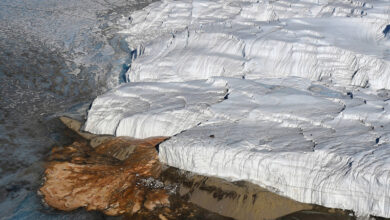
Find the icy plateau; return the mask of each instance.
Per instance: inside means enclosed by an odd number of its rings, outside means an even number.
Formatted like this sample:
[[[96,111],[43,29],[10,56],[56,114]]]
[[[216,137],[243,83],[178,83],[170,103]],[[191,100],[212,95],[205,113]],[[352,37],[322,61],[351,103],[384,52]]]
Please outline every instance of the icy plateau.
[[[120,31],[133,51],[131,67],[126,74],[126,83],[100,96],[93,102],[84,129],[92,133],[141,138],[156,136],[173,136],[159,146],[159,159],[171,166],[198,173],[233,180],[246,180],[301,202],[352,210],[358,215],[390,216],[390,1],[322,0],[281,0],[277,1],[209,0],[176,1],[162,0],[119,20]]]

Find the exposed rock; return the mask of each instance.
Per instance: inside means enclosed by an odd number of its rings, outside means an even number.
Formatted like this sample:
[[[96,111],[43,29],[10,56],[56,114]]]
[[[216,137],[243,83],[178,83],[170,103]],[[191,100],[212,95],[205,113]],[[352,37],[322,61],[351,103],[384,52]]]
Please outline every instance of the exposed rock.
[[[81,132],[81,122],[80,122],[76,120],[65,116],[61,116],[60,118],[59,116],[60,121],[66,126],[70,129],[74,131],[78,134],[84,138],[89,140],[95,137],[96,137],[96,135],[89,133]]]
[[[63,116],[59,117],[59,118],[63,124],[76,133],[87,140],[89,140],[89,144],[93,147],[97,147],[98,146],[104,142],[108,140],[113,139],[114,137],[110,135],[97,135],[87,132],[82,131],[82,123],[76,120],[65,116]]]

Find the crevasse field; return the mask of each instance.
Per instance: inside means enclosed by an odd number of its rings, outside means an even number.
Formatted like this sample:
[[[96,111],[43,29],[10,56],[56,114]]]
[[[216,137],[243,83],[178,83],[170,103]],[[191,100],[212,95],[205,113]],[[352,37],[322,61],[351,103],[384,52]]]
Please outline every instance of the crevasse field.
[[[123,74],[123,80],[128,82],[96,98],[93,102],[84,129],[92,133],[143,138],[154,136],[173,136],[159,146],[159,158],[168,165],[197,173],[233,180],[246,180],[298,201],[331,207],[352,210],[358,215],[390,216],[390,0],[367,1],[347,0],[281,0],[277,1],[211,0],[174,1],[161,0],[116,21],[119,28],[116,33],[121,35],[132,54],[131,66]]]

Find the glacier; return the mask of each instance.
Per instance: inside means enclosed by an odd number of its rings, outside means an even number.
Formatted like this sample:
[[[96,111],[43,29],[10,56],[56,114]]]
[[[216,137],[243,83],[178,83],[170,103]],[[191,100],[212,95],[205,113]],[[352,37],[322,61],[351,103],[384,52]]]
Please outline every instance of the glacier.
[[[267,76],[273,77],[298,76],[318,80],[330,79],[336,83],[377,88],[389,88],[390,84],[389,78],[390,60],[389,41],[384,32],[389,22],[389,1],[375,1],[375,5],[358,1],[239,1],[235,0],[221,1],[164,1],[152,4],[140,11],[133,13],[130,26],[119,33],[128,33],[127,43],[142,56],[135,60],[127,74],[128,81],[182,81],[206,78],[212,76],[225,76],[244,77],[250,79]]]
[[[370,214],[390,218],[390,120],[389,111],[390,91],[390,0],[373,1],[289,0],[270,1],[218,0],[214,1],[204,0],[180,1],[165,0],[151,4],[119,20],[120,30],[133,54],[130,68],[126,73],[126,83],[96,98],[89,111],[84,130],[94,133],[141,138],[156,136],[172,136],[159,145],[160,160],[168,165],[201,174],[233,180],[246,180],[298,201],[354,211],[357,216]]]
[[[301,202],[318,204],[330,207],[353,210],[358,214],[370,214],[389,217],[390,179],[390,127],[389,106],[390,94],[383,90],[378,94],[372,94],[370,89],[347,90],[342,87],[331,87],[299,77],[273,78],[250,80],[235,78],[218,77],[202,81],[197,80],[180,83],[162,82],[130,83],[97,98],[94,102],[89,114],[86,129],[96,133],[132,136],[139,138],[158,136],[174,136],[159,145],[159,155],[161,161],[171,166],[201,174],[215,176],[233,180],[246,180]]]
[[[134,83],[127,85],[123,85],[116,89],[98,97],[94,101],[90,110],[88,119],[84,126],[84,129],[95,134],[109,134],[119,136],[129,136],[137,138],[144,138],[156,136],[171,136],[195,126],[200,123],[207,120],[211,117],[210,106],[223,100],[227,93],[226,81],[220,80],[210,80],[206,81],[194,81],[186,83],[163,83],[159,82],[141,83]]]

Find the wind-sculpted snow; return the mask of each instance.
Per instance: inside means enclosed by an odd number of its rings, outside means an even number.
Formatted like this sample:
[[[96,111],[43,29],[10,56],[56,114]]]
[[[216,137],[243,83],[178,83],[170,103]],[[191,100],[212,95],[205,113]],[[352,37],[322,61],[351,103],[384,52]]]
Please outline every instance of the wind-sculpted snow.
[[[158,136],[171,136],[189,128],[193,127],[206,120],[212,116],[209,110],[209,106],[223,100],[227,92],[226,83],[224,80],[205,80],[187,83],[133,83],[124,85],[117,89],[100,96],[94,101],[85,126],[85,130],[98,134],[110,134],[118,136],[129,136],[139,138]]]
[[[123,20],[122,25],[128,27],[120,32],[127,33],[129,46],[137,51],[139,55],[126,75],[129,82],[144,81],[183,81],[206,78],[212,76],[246,77],[251,78],[291,76],[298,76],[316,80],[331,80],[342,85],[370,86],[374,88],[390,88],[390,47],[389,38],[385,37],[385,30],[390,21],[389,1],[363,2],[359,1],[260,1],[222,0],[218,1],[200,0],[178,2],[166,0],[151,5],[131,15],[131,21]]]
[[[191,81],[180,83],[130,83],[95,99],[89,114],[85,130],[97,133],[124,135],[135,137],[166,136],[175,135],[159,146],[160,159],[168,165],[193,172],[235,180],[246,180],[267,188],[273,191],[301,202],[318,204],[330,207],[354,210],[358,215],[369,214],[390,217],[390,138],[389,95],[386,89],[375,94],[369,89],[358,89],[350,90],[295,77],[252,80],[222,77],[210,79],[206,81]]]

